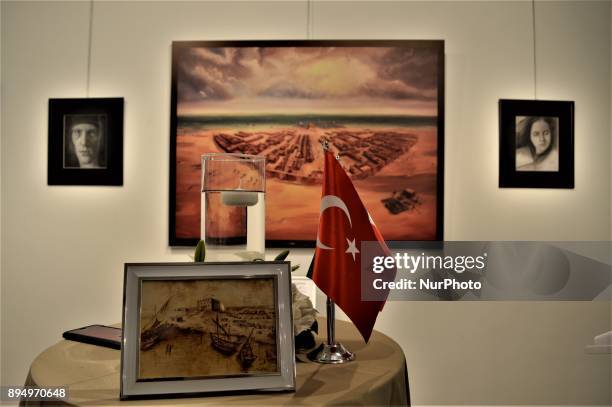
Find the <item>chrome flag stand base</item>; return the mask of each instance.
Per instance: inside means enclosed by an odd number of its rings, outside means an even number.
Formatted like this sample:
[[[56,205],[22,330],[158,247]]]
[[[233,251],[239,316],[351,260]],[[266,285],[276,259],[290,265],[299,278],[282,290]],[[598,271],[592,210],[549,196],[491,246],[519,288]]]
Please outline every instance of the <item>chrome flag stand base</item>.
[[[309,359],[314,362],[328,364],[337,364],[349,362],[355,359],[355,355],[346,349],[343,345],[339,343],[331,345],[323,342],[322,344],[307,355]]]
[[[355,354],[346,349],[342,344],[335,341],[335,304],[328,296],[327,301],[327,325],[328,335],[327,342],[323,343],[307,355],[308,359],[314,362],[328,364],[337,364],[349,362],[355,360]]]

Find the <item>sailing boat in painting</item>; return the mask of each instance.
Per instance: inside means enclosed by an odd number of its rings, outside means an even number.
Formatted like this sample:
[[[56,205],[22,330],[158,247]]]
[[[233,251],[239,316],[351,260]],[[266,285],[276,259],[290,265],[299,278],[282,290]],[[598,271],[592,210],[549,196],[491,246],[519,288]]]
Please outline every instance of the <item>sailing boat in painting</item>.
[[[238,357],[240,361],[242,368],[246,370],[251,366],[257,357],[254,354],[250,342],[254,329],[252,328],[250,333],[245,342],[240,349]]]
[[[232,341],[230,333],[225,328],[220,324],[218,314],[217,312],[216,319],[212,321],[216,324],[216,333],[210,333],[212,345],[215,349],[225,355],[230,356],[236,352],[239,343]],[[218,331],[221,330],[222,334]]]
[[[165,313],[167,312],[172,297],[169,297],[162,305],[159,309],[155,311],[153,316],[146,325],[145,325],[141,335],[141,343],[140,347],[143,351],[151,348],[164,339],[169,339],[177,333],[175,327],[167,323],[163,323],[159,320],[164,320]]]

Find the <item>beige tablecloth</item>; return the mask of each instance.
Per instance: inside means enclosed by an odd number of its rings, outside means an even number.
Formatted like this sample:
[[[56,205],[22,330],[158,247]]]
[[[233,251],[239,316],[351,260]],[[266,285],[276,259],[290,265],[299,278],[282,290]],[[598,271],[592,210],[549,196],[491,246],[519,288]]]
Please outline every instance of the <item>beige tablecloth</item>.
[[[120,367],[120,351],[66,340],[61,341],[42,352],[32,363],[26,385],[39,386],[69,386],[69,403],[75,405],[148,405],[163,406],[186,405],[232,405],[255,406],[288,405],[409,405],[409,390],[405,357],[400,347],[390,338],[376,331],[372,335],[369,344],[364,344],[353,325],[339,320],[336,325],[337,339],[356,354],[356,361],[341,365],[324,365],[308,362],[297,362],[296,392],[273,394],[250,394],[189,398],[158,399],[127,401],[119,401]],[[321,319],[318,326],[325,327],[325,320]],[[21,405],[34,405],[30,402]]]

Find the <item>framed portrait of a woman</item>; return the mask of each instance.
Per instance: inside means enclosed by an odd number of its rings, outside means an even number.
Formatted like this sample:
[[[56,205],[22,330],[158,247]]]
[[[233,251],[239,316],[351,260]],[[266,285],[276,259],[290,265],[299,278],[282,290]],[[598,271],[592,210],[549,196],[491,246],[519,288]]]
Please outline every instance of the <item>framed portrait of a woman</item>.
[[[574,188],[574,101],[506,100],[499,100],[500,147],[499,160],[499,188]]]

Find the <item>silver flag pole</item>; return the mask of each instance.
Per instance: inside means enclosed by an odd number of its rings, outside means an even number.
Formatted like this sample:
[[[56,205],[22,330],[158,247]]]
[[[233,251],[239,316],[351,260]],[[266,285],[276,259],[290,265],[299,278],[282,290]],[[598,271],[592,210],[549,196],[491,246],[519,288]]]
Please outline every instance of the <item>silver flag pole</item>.
[[[339,364],[349,362],[355,359],[355,354],[346,349],[341,343],[336,342],[335,333],[335,303],[331,298],[327,297],[326,304],[327,328],[327,341],[322,344],[310,352],[309,352],[307,356],[309,360],[319,363],[330,364]],[[323,138],[321,144],[326,152],[329,148],[329,141]],[[335,159],[339,159],[338,155]]]
[[[328,297],[326,302],[327,320],[327,331],[328,337],[327,342],[329,346],[335,343],[335,303]]]
[[[346,363],[355,360],[355,354],[351,352],[340,343],[335,341],[335,304],[328,296],[326,305],[327,311],[327,341],[323,343],[312,351],[307,354],[308,359],[314,362],[326,364],[337,364]]]

